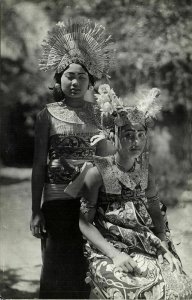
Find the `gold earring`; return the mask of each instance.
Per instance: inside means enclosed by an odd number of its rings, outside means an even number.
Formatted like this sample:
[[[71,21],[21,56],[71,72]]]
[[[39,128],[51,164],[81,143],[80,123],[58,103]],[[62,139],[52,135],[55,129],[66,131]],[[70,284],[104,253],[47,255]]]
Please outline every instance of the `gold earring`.
[[[94,88],[91,84],[88,89],[91,91],[95,90],[94,89]]]

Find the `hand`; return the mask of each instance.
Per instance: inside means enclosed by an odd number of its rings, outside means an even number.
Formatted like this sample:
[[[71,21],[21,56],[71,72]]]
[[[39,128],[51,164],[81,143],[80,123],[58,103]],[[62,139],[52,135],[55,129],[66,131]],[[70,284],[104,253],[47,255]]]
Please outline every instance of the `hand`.
[[[163,254],[166,250],[167,252],[168,246],[166,241],[161,241],[161,245],[163,249],[163,252],[161,248],[158,249],[158,262],[162,264],[163,262]]]
[[[32,235],[36,237],[37,238],[43,238],[46,232],[45,225],[45,220],[43,215],[42,212],[37,212],[39,213],[32,214],[31,220],[30,223],[30,229],[32,233]]]
[[[134,271],[138,272],[138,268],[136,262],[127,254],[123,252],[121,252],[121,253],[117,255],[113,258],[112,259],[115,266],[118,267],[123,268],[121,269],[125,272],[134,272]]]
[[[163,250],[164,251],[160,250],[159,249],[158,256],[158,262],[162,264],[163,262],[164,257],[168,262],[170,265],[171,271],[175,270],[173,269],[175,268],[180,274],[182,270],[182,269],[180,261],[174,257],[174,256],[167,248],[167,243],[165,242],[161,242],[161,243]]]

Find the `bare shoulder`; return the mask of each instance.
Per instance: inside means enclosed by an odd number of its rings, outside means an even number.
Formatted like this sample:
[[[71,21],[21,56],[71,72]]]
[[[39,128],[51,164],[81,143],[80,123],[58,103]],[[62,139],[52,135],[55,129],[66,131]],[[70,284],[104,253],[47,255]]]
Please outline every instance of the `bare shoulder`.
[[[90,168],[87,173],[85,179],[85,183],[91,185],[89,184],[96,186],[97,186],[97,187],[102,185],[102,179],[101,175],[98,170],[96,166],[95,166],[91,168]]]
[[[149,173],[153,173],[154,171],[154,169],[151,163],[149,163],[149,168],[148,166]]]
[[[149,180],[155,180],[155,172],[154,168],[150,162],[148,168]]]
[[[146,190],[146,193],[147,197],[151,197],[155,195],[157,192],[156,187],[155,172],[153,167],[150,163],[148,169],[148,186]]]
[[[48,121],[48,114],[47,107],[45,107],[40,111],[38,113],[36,119],[36,123],[39,123]]]

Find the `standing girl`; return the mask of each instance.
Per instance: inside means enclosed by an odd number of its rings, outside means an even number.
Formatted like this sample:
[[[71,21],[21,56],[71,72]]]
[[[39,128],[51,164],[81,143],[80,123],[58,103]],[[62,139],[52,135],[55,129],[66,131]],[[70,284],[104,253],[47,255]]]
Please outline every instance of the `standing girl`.
[[[83,253],[83,242],[79,227],[79,211],[81,194],[72,195],[67,192],[68,184],[78,177],[85,162],[91,161],[96,148],[90,146],[89,140],[91,136],[98,133],[99,128],[95,118],[93,104],[84,101],[88,89],[94,84],[95,80],[107,76],[114,52],[109,36],[106,36],[105,28],[88,20],[81,19],[75,20],[70,19],[65,22],[59,22],[49,33],[43,45],[43,55],[40,65],[41,69],[46,71],[51,69],[56,71],[55,76],[56,83],[54,89],[54,94],[59,95],[61,101],[49,104],[39,113],[36,124],[34,161],[32,175],[32,207],[31,230],[34,236],[42,239],[42,250],[43,264],[40,283],[40,298],[76,298],[80,299],[88,297],[84,281],[86,269]],[[42,192],[43,194],[43,203],[41,204]]]

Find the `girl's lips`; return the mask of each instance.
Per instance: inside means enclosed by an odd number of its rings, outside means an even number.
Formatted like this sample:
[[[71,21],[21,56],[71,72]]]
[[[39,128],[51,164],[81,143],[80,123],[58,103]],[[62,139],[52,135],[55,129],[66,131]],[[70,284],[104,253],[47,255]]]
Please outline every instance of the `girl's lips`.
[[[71,89],[70,92],[73,93],[79,93],[80,91],[80,89]]]
[[[141,150],[140,147],[131,147],[131,150],[134,151],[140,151]]]

